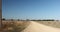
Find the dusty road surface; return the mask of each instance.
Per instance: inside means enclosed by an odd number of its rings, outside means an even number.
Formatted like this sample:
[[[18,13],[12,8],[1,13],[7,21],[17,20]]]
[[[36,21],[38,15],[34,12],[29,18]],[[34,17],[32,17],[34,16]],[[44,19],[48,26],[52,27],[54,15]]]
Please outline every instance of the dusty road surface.
[[[55,28],[48,26],[46,26],[42,24],[32,21],[29,22],[31,22],[29,26],[21,32],[60,32],[60,29],[59,28]]]

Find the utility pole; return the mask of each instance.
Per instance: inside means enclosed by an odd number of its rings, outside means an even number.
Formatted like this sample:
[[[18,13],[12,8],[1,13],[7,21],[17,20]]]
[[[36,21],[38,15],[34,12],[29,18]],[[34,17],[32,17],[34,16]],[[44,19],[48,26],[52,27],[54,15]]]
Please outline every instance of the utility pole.
[[[0,30],[2,27],[2,0],[0,0]]]

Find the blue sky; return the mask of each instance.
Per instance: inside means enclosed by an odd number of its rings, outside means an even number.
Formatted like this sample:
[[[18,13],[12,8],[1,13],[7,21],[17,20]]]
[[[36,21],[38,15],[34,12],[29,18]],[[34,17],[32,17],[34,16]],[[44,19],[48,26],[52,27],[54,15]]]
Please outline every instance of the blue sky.
[[[60,21],[60,0],[2,0],[2,16],[7,19],[12,19],[10,18],[17,19],[59,19]]]

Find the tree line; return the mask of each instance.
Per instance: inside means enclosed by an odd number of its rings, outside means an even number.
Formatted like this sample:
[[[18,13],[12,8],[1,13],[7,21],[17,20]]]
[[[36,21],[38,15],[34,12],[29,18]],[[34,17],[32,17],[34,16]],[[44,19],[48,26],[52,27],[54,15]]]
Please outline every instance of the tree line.
[[[32,20],[26,19],[26,21],[55,21],[54,19],[50,19],[44,20],[46,19],[40,20]],[[2,20],[7,20],[4,18],[2,18]],[[10,19],[12,21],[15,19]],[[20,21],[20,19],[16,19],[19,21]]]

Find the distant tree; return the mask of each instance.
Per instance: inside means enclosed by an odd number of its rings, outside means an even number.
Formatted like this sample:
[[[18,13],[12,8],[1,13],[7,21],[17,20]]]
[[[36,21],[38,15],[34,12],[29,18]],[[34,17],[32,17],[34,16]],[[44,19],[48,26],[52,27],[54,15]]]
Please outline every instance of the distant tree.
[[[13,21],[13,19],[10,20]]]
[[[29,21],[29,19],[25,19],[28,21]]]
[[[46,20],[41,20],[44,21],[55,21],[52,19],[48,19]]]
[[[20,19],[17,20],[20,21]]]
[[[31,21],[35,21],[37,20],[33,20]]]
[[[4,17],[2,20],[6,20]]]

